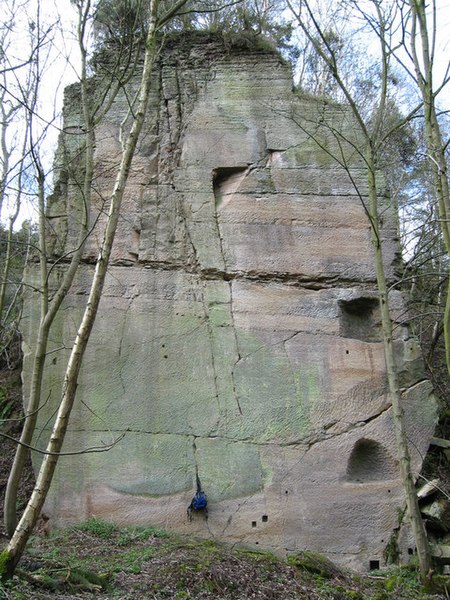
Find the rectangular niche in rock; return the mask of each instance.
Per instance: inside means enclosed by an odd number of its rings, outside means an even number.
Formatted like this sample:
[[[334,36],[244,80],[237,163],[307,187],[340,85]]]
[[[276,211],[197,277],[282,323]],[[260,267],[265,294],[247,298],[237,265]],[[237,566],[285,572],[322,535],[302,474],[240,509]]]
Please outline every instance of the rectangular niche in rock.
[[[340,315],[340,335],[343,337],[356,339],[368,342],[379,342],[382,338],[381,326],[379,312],[378,299],[373,297],[366,297],[363,296],[352,299],[339,301]]]

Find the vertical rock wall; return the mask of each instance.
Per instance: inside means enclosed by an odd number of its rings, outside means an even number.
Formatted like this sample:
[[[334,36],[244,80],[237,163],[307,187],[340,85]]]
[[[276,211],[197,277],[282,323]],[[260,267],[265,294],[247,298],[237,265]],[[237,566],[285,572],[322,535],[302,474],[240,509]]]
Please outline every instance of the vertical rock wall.
[[[273,53],[225,47],[207,36],[201,42],[167,46],[154,75],[152,99],[124,199],[122,216],[100,309],[79,382],[78,399],[64,448],[68,452],[100,446],[126,434],[109,452],[62,457],[45,511],[60,525],[95,516],[123,523],[154,524],[184,532],[281,550],[309,549],[324,553],[337,562],[367,570],[371,560],[383,564],[383,550],[398,527],[398,511],[404,507],[385,372],[369,226],[362,204],[349,177],[330,157],[338,148],[333,128],[356,135],[346,108],[293,93],[290,71]],[[85,304],[104,219],[105,200],[112,187],[120,154],[119,127],[138,81],[137,75],[96,130],[95,191],[91,214],[95,229],[87,244],[84,263],[51,334],[53,352],[46,373],[44,397],[50,398],[41,415],[41,427],[47,430],[60,393],[61,378],[74,332]],[[79,205],[79,122],[76,86],[67,92],[65,130],[60,149],[63,168],[49,208],[49,227],[58,234],[54,253],[67,251],[74,236]],[[429,383],[424,380],[417,344],[402,325],[396,326],[396,345],[414,469],[418,471],[433,429],[434,407]],[[383,234],[388,279],[394,280],[397,255],[396,214],[385,199]],[[38,315],[37,294],[30,292],[26,298],[24,332],[26,386]],[[198,514],[189,522],[185,514],[194,491],[197,474],[209,499],[209,520]],[[366,195],[365,170],[350,146],[344,150],[360,194]],[[399,292],[392,292],[393,308],[400,321],[404,306]]]

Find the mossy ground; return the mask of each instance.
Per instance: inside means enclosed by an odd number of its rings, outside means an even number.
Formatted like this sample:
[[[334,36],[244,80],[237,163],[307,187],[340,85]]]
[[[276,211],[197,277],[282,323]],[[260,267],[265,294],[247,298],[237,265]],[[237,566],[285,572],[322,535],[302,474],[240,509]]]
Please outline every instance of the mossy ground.
[[[119,599],[149,598],[153,600],[171,599],[232,600],[256,599],[269,600],[419,600],[447,598],[445,588],[448,578],[440,578],[440,593],[427,591],[419,584],[417,573],[412,567],[358,577],[343,572],[326,560],[321,561],[317,555],[295,555],[286,560],[279,559],[269,552],[255,552],[240,548],[233,548],[210,541],[199,540],[172,534],[153,527],[139,527],[120,528],[96,519],[92,519],[82,525],[55,532],[48,536],[39,535],[34,537],[14,579],[0,587],[0,598],[23,600],[47,598],[76,600],[80,598]]]

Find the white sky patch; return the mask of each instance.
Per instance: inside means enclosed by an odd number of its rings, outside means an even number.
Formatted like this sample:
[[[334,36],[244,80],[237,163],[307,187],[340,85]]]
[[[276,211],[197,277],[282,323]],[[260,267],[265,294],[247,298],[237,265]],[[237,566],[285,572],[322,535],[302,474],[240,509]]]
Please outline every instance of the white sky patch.
[[[4,21],[9,27],[4,46],[5,56],[0,68],[12,69],[4,74],[1,83],[5,90],[4,99],[5,106],[22,106],[17,111],[14,119],[9,123],[6,133],[6,142],[11,152],[10,165],[17,163],[21,154],[22,140],[24,135],[27,109],[31,102],[25,91],[31,73],[39,72],[40,81],[37,90],[37,96],[32,119],[32,133],[33,145],[47,174],[46,184],[49,189],[52,184],[51,174],[54,155],[60,130],[64,88],[68,85],[78,80],[79,60],[75,29],[76,13],[69,0],[0,0],[0,9]],[[15,223],[15,229],[20,229],[24,220],[36,220],[36,202],[34,196],[32,178],[27,177],[23,183],[26,192],[22,197],[20,213]],[[6,195],[2,218],[4,224],[14,212],[17,201],[17,171],[12,168],[9,177],[9,189]],[[37,39],[42,40],[37,51]]]
[[[437,25],[436,66],[436,75],[438,78],[438,84],[440,84],[445,76],[449,76],[450,53],[450,38],[449,34],[450,28],[450,0],[437,0],[438,7],[437,20]],[[440,97],[440,101],[445,103],[449,109],[450,101],[450,84],[447,84]]]
[[[356,57],[358,61],[358,76],[363,72],[364,66],[361,61],[375,61],[381,64],[380,57],[380,42],[378,37],[368,24],[371,17],[376,23],[377,17],[373,0],[359,0],[353,5],[335,3],[330,0],[309,0],[309,4],[313,12],[315,18],[321,26],[323,31],[328,32],[330,28],[334,28],[337,34],[342,37],[344,44],[351,39],[352,43],[356,45]],[[434,61],[434,77],[435,89],[441,84],[448,73],[450,53],[450,38],[448,33],[450,29],[450,0],[436,0],[436,43]],[[397,46],[401,41],[400,12],[395,10],[396,20],[393,24],[397,29],[392,41],[392,46]],[[396,52],[403,62],[405,67],[414,75],[414,67],[412,62],[405,51],[397,48]],[[448,83],[439,95],[440,104],[450,104],[450,86]],[[400,76],[404,77],[405,83],[413,81],[396,61],[392,58],[391,63]],[[428,25],[430,40],[433,32],[433,22],[430,3],[428,5]],[[286,20],[295,22],[291,11],[287,8],[282,14]],[[419,91],[413,87],[406,92],[410,95],[416,93],[419,99]],[[394,4],[387,2],[381,4],[381,9],[386,10]],[[291,0],[295,11],[299,5],[299,0]],[[332,19],[335,12],[338,16],[339,23]],[[298,39],[301,47],[301,40],[305,37],[302,33]],[[304,6],[301,13],[306,17],[307,13]],[[418,50],[420,54],[420,40]],[[410,98],[411,103],[415,101]]]

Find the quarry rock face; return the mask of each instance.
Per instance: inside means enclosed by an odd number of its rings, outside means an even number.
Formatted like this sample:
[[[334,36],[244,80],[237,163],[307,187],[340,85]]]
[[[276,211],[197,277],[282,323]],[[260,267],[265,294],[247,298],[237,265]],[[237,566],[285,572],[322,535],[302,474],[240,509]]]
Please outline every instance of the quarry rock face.
[[[361,570],[384,564],[383,551],[399,529],[399,516],[405,505],[399,472],[383,352],[370,230],[362,202],[366,193],[364,165],[350,146],[339,149],[335,129],[355,137],[348,109],[293,92],[290,70],[275,54],[255,48],[234,48],[207,37],[195,43],[167,44],[156,67],[149,110],[126,190],[119,228],[99,312],[85,358],[64,451],[71,452],[112,444],[110,451],[61,457],[45,510],[55,524],[69,524],[93,516],[123,524],[156,525],[186,533],[280,551],[312,550],[327,554],[333,561]],[[119,130],[139,80],[138,73],[96,129],[95,192],[90,212],[95,228],[86,245],[84,262],[50,334],[51,345],[43,397],[49,399],[40,414],[40,427],[47,431],[61,392],[61,379],[76,328],[85,305],[104,222],[104,203],[112,189],[120,155]],[[430,385],[424,378],[418,347],[402,324],[404,305],[399,291],[391,292],[397,355],[414,474],[418,472],[434,428],[435,408]],[[68,251],[75,236],[79,199],[75,156],[80,147],[76,85],[67,91],[59,183],[48,205],[55,255]],[[398,254],[395,211],[386,197],[382,230],[387,277],[394,283]],[[24,310],[25,388],[29,384],[31,357],[39,315],[38,294],[28,291]],[[195,492],[197,475],[208,498],[208,517],[195,511],[190,522],[186,510]],[[345,153],[349,174],[331,156],[340,149]],[[405,555],[413,548],[406,531],[399,543]],[[29,270],[30,283],[38,276],[38,268]],[[44,444],[43,433],[35,443]]]

